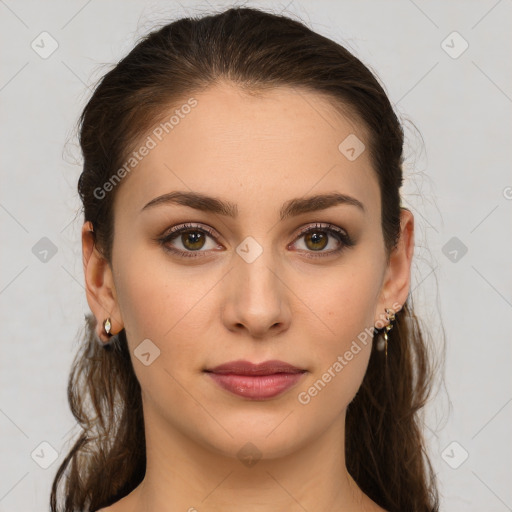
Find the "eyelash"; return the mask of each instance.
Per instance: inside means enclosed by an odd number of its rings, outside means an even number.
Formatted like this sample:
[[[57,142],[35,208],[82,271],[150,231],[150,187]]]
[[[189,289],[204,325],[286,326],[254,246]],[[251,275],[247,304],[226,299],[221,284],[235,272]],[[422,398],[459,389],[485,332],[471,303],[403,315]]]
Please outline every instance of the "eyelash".
[[[343,230],[332,224],[322,224],[316,223],[315,225],[309,226],[301,230],[295,239],[294,243],[302,237],[310,232],[317,231],[324,231],[336,238],[342,244],[339,248],[325,252],[321,251],[315,253],[315,251],[307,251],[306,257],[311,258],[324,257],[338,253],[351,246],[355,245],[350,236]],[[189,231],[205,233],[215,240],[217,237],[216,233],[206,226],[199,226],[191,224],[183,224],[171,228],[166,235],[157,239],[166,251],[185,257],[204,257],[208,251],[183,251],[167,245],[181,233]]]

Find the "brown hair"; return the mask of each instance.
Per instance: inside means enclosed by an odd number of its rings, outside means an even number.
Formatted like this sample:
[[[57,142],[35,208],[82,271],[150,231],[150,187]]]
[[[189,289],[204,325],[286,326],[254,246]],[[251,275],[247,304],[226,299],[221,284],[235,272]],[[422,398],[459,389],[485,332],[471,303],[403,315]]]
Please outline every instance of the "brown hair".
[[[92,221],[96,245],[110,264],[113,238],[113,202],[118,187],[113,187],[106,200],[94,192],[107,182],[121,166],[136,142],[160,120],[171,104],[226,79],[249,93],[283,85],[324,95],[339,111],[356,119],[367,133],[367,145],[380,186],[382,227],[388,257],[399,239],[404,133],[384,90],[368,68],[341,45],[314,32],[298,21],[252,8],[231,8],[226,11],[197,18],[183,18],[166,25],[144,37],[127,56],[102,78],[80,117],[80,141],[85,163],[77,187],[83,204],[84,221]],[[429,397],[432,386],[433,367],[419,322],[414,314],[410,296],[398,313],[392,330],[386,366],[383,353],[373,347],[367,371],[360,389],[348,407],[346,421],[346,468],[365,494],[388,511],[433,512],[439,509],[435,477],[426,450],[419,413]],[[85,329],[85,339],[74,361],[68,384],[68,397],[71,409],[83,431],[58,470],[54,480],[50,499],[52,512],[94,511],[114,503],[131,492],[144,478],[146,460],[141,391],[133,369],[124,330],[120,332],[113,347],[105,350],[95,337],[95,318],[88,314]],[[57,505],[59,483],[65,483],[63,509]]]

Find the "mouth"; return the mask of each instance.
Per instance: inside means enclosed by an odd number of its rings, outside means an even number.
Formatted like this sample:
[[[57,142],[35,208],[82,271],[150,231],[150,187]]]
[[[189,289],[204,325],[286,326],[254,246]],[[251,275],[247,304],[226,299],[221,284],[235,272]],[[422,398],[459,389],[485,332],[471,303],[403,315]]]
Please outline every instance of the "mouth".
[[[206,369],[205,371],[217,374],[230,374],[254,376],[274,375],[279,373],[294,374],[304,372],[306,371],[283,361],[275,360],[264,361],[264,362],[258,364],[243,360],[238,360],[222,364],[210,369]]]
[[[233,394],[253,400],[266,400],[280,395],[294,386],[300,381],[307,371],[282,361],[273,360],[255,364],[248,361],[239,360],[223,364],[210,369],[204,370],[213,380],[217,385]]]

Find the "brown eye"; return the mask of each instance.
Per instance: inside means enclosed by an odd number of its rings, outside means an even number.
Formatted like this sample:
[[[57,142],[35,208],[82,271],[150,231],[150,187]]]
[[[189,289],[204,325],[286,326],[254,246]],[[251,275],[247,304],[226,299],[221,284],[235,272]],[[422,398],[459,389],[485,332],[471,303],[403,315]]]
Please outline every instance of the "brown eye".
[[[184,247],[191,250],[199,250],[204,246],[205,242],[205,234],[197,230],[189,230],[191,231],[181,232],[181,241]]]
[[[176,226],[172,228],[168,234],[158,239],[159,243],[163,246],[164,250],[177,254],[180,256],[190,257],[205,256],[211,251],[208,249],[215,249],[220,246],[216,242],[216,236],[213,231],[206,227],[202,227],[186,224],[187,225]],[[210,246],[207,245],[210,238]]]
[[[332,255],[340,252],[346,248],[356,245],[344,229],[331,224],[326,225],[319,224],[305,228],[300,233],[296,240],[304,239],[303,246],[298,248],[304,252],[306,257],[319,257]],[[330,250],[323,250],[331,246]]]
[[[316,231],[311,231],[305,235],[305,242],[309,249],[316,251],[324,249],[328,243],[328,236],[323,231],[319,230],[314,230]]]

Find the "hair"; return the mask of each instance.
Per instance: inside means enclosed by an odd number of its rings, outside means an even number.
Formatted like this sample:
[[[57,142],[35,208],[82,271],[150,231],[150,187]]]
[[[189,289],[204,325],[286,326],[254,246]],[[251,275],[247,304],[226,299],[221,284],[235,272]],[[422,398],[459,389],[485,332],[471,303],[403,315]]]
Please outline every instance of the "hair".
[[[114,198],[120,187],[112,187],[106,199],[95,194],[119,169],[136,143],[179,101],[222,82],[230,83],[251,94],[281,86],[322,95],[339,112],[356,120],[367,136],[365,142],[380,186],[382,230],[388,259],[399,240],[404,132],[385,92],[372,72],[357,58],[340,44],[313,31],[299,21],[253,8],[234,7],[219,13],[179,19],[156,29],[141,39],[131,52],[101,78],[79,119],[79,138],[83,156],[83,168],[77,185],[83,207],[84,221],[92,222],[95,245],[108,262],[112,264],[113,218]],[[410,295],[395,317],[387,358],[373,346],[363,383],[346,411],[346,467],[362,491],[387,511],[432,512],[440,510],[435,476],[428,456],[419,413],[430,397],[434,372],[431,358],[419,320],[414,313]],[[96,321],[90,313],[86,318],[84,339],[74,360],[68,383],[68,398],[71,410],[82,431],[57,471],[52,487],[50,502],[52,512],[94,511],[114,503],[131,492],[144,478],[146,464],[145,437],[140,385],[134,372],[124,329],[118,334],[112,346],[101,346],[94,332]],[[64,487],[63,508],[58,507],[59,484]]]

